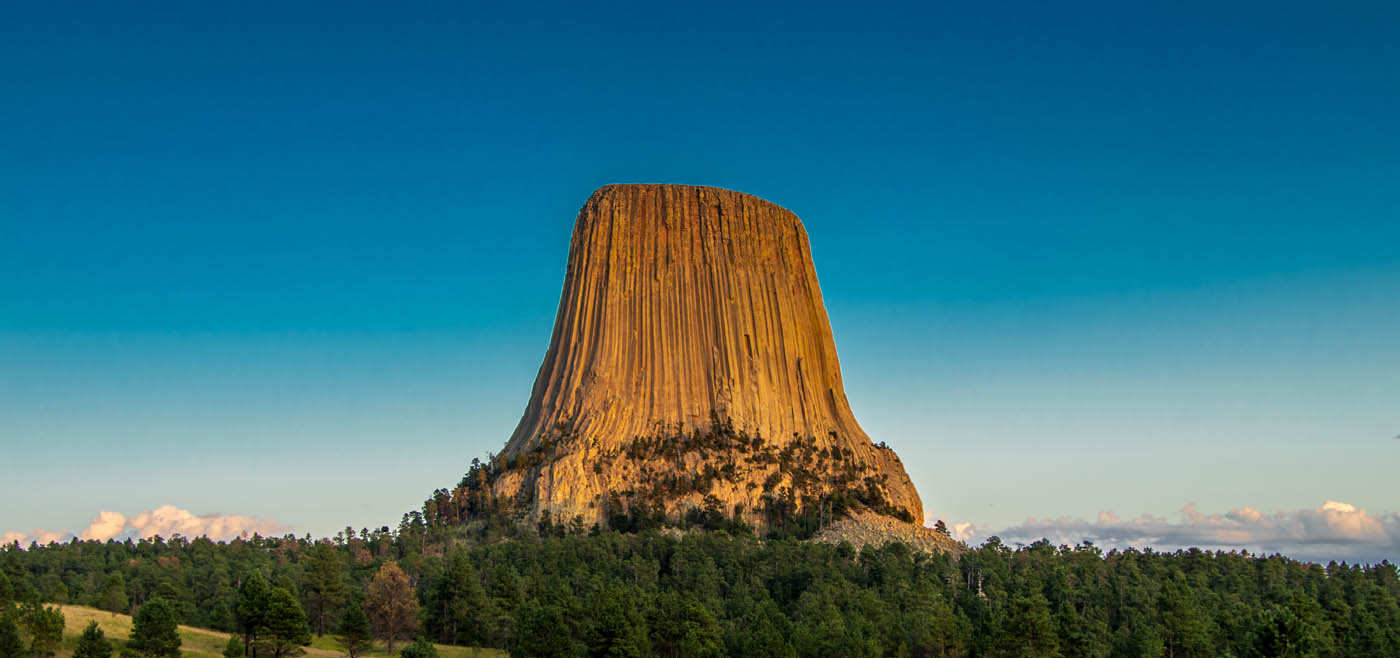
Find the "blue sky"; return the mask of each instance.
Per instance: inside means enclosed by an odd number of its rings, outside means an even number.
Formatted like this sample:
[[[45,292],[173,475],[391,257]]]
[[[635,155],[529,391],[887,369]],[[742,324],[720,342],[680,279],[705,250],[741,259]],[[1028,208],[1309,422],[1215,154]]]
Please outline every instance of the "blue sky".
[[[243,514],[311,534],[393,523],[436,487],[454,484],[471,458],[499,448],[518,420],[551,331],[574,213],[594,188],[607,182],[679,182],[722,186],[757,194],[798,212],[808,228],[853,407],[868,433],[899,450],[933,516],[982,532],[1032,527],[1026,520],[1166,517],[1173,528],[1194,524],[1185,504],[1208,515],[1249,508],[1297,520],[1335,500],[1365,511],[1381,530],[1358,556],[1400,554],[1400,489],[1391,482],[1400,446],[1400,140],[1400,7],[1378,2],[1326,8],[1304,3],[1177,4],[1170,7],[915,4],[875,7],[769,4],[509,8],[443,4],[66,5],[8,7],[0,32],[0,430],[0,531],[80,531],[103,509],[130,516],[168,504],[198,515]]]

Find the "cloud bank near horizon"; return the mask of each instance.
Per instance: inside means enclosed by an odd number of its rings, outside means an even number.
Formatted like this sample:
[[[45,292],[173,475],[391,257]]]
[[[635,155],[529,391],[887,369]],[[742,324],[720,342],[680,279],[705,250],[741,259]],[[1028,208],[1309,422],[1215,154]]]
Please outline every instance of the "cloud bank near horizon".
[[[1194,547],[1209,550],[1243,550],[1264,554],[1279,553],[1295,559],[1322,562],[1334,560],[1372,563],[1400,558],[1400,513],[1372,513],[1345,502],[1327,501],[1315,508],[1269,513],[1247,506],[1219,514],[1203,514],[1192,504],[1183,506],[1176,521],[1148,514],[1127,520],[1110,511],[1100,511],[1093,522],[1076,518],[1028,519],[1023,524],[994,531],[967,521],[948,525],[956,538],[975,546],[995,535],[1007,543],[1030,543],[1044,538],[1057,545],[1074,545],[1087,540],[1102,548],[1149,548],[1166,551]],[[219,542],[253,535],[278,536],[292,529],[273,520],[235,514],[197,514],[171,505],[165,505],[130,517],[114,511],[102,510],[85,529],[77,533],[36,528],[27,532],[12,531],[0,534],[0,544],[41,545],[73,539],[104,541],[172,536],[178,534],[188,538],[204,536]]]
[[[955,537],[971,544],[978,544],[995,535],[1008,543],[1030,543],[1044,538],[1057,545],[1074,545],[1086,540],[1104,548],[1150,548],[1167,551],[1193,547],[1209,550],[1243,550],[1265,554],[1279,553],[1295,559],[1319,562],[1331,561],[1372,562],[1400,557],[1400,513],[1371,514],[1346,502],[1325,501],[1320,507],[1267,514],[1249,505],[1220,514],[1202,514],[1192,503],[1181,508],[1178,521],[1146,514],[1127,521],[1110,511],[1101,511],[1093,521],[1067,517],[1052,519],[1027,519],[1026,523],[992,532],[968,522],[949,526]]]
[[[245,515],[208,514],[197,515],[187,510],[168,504],[130,517],[114,511],[101,510],[88,527],[78,533],[37,528],[27,532],[11,531],[0,534],[0,544],[12,544],[16,542],[25,547],[34,542],[43,545],[54,542],[65,542],[75,537],[84,540],[106,541],[110,539],[148,539],[155,536],[169,538],[177,534],[187,538],[204,537],[217,541],[226,541],[255,534],[266,536],[283,534],[291,528],[270,519],[261,519]]]

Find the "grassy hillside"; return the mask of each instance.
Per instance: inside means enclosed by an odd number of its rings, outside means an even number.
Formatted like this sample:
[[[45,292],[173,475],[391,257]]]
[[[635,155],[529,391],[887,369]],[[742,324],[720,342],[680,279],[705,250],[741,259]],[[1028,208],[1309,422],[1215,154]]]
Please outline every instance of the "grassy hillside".
[[[127,615],[117,614],[83,606],[63,605],[61,609],[65,617],[64,642],[56,658],[71,658],[79,635],[90,622],[96,621],[117,649],[128,638],[132,628],[132,618]],[[194,658],[220,658],[230,636],[226,633],[182,625],[178,628],[182,639],[181,648],[185,655]],[[331,635],[313,638],[312,645],[304,648],[307,655],[319,658],[342,658],[346,655],[342,645]],[[500,658],[506,655],[504,651],[445,645],[436,645],[442,658]],[[388,655],[381,644],[372,651],[363,655],[387,658]]]

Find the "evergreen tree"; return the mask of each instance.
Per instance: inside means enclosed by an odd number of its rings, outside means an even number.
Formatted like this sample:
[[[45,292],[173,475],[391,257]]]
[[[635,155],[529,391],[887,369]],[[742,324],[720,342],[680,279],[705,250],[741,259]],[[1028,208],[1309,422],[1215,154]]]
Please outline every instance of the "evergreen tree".
[[[792,632],[792,624],[771,599],[762,602],[744,625],[738,639],[743,649],[729,652],[757,658],[795,658],[796,652],[789,639]]]
[[[950,605],[939,597],[927,594],[911,593],[901,621],[897,626],[902,632],[899,641],[905,646],[911,656],[931,656],[958,655],[963,644],[963,630],[958,623],[959,619]]]
[[[337,638],[345,646],[350,658],[355,658],[369,648],[372,637],[369,620],[364,610],[358,602],[352,602],[346,606],[337,629]]]
[[[22,576],[11,576],[11,582],[13,590],[12,599],[13,603],[18,604],[36,604],[42,601],[39,591],[34,587]]]
[[[719,625],[713,614],[702,603],[673,592],[666,592],[657,597],[657,605],[649,614],[649,623],[652,643],[657,655],[680,658],[687,657],[719,656],[722,649]]]
[[[554,605],[541,605],[534,601],[528,601],[522,606],[510,652],[511,658],[562,658],[575,655],[576,648],[573,642],[562,610]]]
[[[493,562],[488,562],[486,586],[488,593],[488,609],[483,613],[485,629],[483,633],[489,633],[494,646],[511,646],[514,630],[521,617],[520,611],[525,599],[521,583],[515,571],[501,559]]]
[[[174,607],[165,599],[157,597],[145,602],[138,611],[133,621],[133,628],[127,645],[149,658],[180,658],[180,647],[182,642],[178,632],[178,624]]]
[[[1120,627],[1115,634],[1113,656],[1156,658],[1165,655],[1165,649],[1161,636],[1142,614],[1130,615],[1131,621]]]
[[[30,638],[29,655],[39,658],[49,658],[55,654],[61,643],[65,620],[61,611],[55,607],[45,607],[33,602],[24,604],[22,617]]]
[[[341,562],[333,546],[325,541],[319,541],[312,548],[303,587],[303,594],[306,601],[306,611],[318,637],[323,635],[334,618],[335,612],[345,601],[346,589],[341,569]]]
[[[1033,591],[1029,594],[1017,594],[1012,597],[1010,614],[1007,620],[1002,643],[1008,655],[1054,658],[1061,656],[1058,645],[1058,639],[1048,602],[1039,591]]]
[[[166,579],[157,586],[154,596],[162,598],[171,604],[172,608],[176,615],[177,623],[182,624],[186,623],[195,611],[195,606],[187,589],[182,585],[178,585],[171,579]]]
[[[72,658],[110,658],[112,651],[112,646],[95,620],[85,628],[78,641]]]
[[[311,640],[310,631],[306,616],[295,596],[285,588],[273,587],[269,592],[259,644],[267,648],[272,658],[284,658],[301,645],[309,644]]]
[[[25,648],[17,627],[10,614],[0,615],[0,658],[24,658]]]
[[[1209,629],[1207,616],[1197,601],[1193,589],[1184,582],[1184,577],[1180,573],[1164,584],[1161,592],[1159,607],[1161,615],[1164,642],[1168,658],[1179,658],[1205,655],[1209,647]]]
[[[256,644],[265,625],[270,592],[269,588],[260,571],[252,569],[244,578],[237,595],[235,610],[237,625],[244,638],[245,655],[256,658]]]
[[[125,614],[129,611],[129,603],[126,591],[125,583],[120,573],[111,573],[106,579],[100,590],[98,591],[95,603],[98,608],[106,611]]]
[[[432,589],[429,598],[425,624],[428,633],[442,643],[461,644],[476,642],[482,638],[482,611],[487,607],[486,594],[465,551],[456,551],[450,558],[447,570]]]
[[[1305,658],[1317,655],[1316,649],[1317,639],[1312,629],[1286,606],[1273,606],[1259,611],[1248,639],[1249,655],[1261,658],[1284,657],[1282,656]]]
[[[439,658],[439,654],[435,646],[427,638],[420,635],[414,642],[403,648],[400,654],[402,658]]]
[[[244,644],[242,638],[236,634],[232,634],[227,642],[222,654],[224,658],[244,658]]]
[[[599,590],[590,598],[588,609],[591,622],[586,638],[587,653],[590,658],[640,658],[652,654],[645,620],[635,605],[638,596],[635,592],[631,595],[618,587],[607,587]]]

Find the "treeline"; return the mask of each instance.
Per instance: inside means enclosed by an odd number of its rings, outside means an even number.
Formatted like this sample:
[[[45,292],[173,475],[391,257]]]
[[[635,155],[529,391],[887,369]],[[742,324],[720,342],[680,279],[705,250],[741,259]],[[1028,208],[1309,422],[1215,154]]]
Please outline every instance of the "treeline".
[[[159,597],[183,623],[243,634],[250,644],[259,641],[240,605],[250,587],[282,591],[303,612],[309,632],[336,633],[357,615],[381,638],[499,647],[517,656],[1171,656],[1400,656],[1400,578],[1394,565],[1320,565],[1232,552],[1101,551],[1091,545],[1056,547],[1043,542],[1013,549],[994,539],[961,555],[916,553],[899,544],[862,550],[785,538],[761,539],[744,530],[596,532],[549,523],[509,541],[487,540],[466,525],[431,533],[408,517],[397,531],[343,532],[333,539],[259,538],[222,543],[182,539],[8,547],[0,558],[0,600],[9,611],[46,602],[83,604],[128,613]]]

